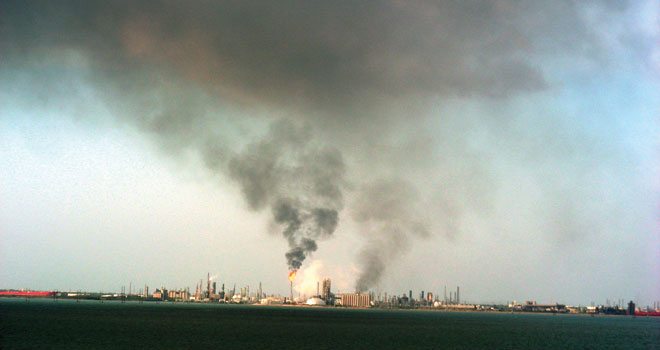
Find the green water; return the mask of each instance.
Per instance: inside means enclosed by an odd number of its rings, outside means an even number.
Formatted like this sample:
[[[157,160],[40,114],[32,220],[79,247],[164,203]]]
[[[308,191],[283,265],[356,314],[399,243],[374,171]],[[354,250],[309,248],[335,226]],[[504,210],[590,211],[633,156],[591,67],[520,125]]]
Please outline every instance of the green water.
[[[504,314],[498,313],[463,313],[428,311],[355,310],[323,308],[190,304],[101,302],[97,301],[45,300],[0,299],[0,348],[5,349],[59,348],[63,349],[138,348],[179,349],[183,348],[232,349],[505,349],[660,349],[660,318],[592,317],[580,315]]]

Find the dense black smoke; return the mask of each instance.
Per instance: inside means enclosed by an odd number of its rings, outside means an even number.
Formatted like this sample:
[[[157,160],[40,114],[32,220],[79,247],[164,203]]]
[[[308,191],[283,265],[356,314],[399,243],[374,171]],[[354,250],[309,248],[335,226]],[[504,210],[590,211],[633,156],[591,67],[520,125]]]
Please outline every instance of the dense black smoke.
[[[275,222],[283,227],[282,233],[291,248],[285,255],[290,269],[299,269],[307,255],[317,250],[316,239],[332,236],[338,224],[338,212],[343,208],[344,164],[340,153],[334,149],[316,146],[311,141],[311,134],[308,129],[296,127],[290,122],[281,121],[272,125],[268,135],[258,142],[248,145],[244,151],[234,156],[229,162],[229,174],[240,186],[250,207],[256,211],[269,205]]]
[[[543,74],[530,60],[534,54],[566,50],[582,50],[596,56],[601,48],[586,25],[580,18],[579,8],[573,1],[556,1],[551,4],[536,2],[522,5],[514,1],[420,1],[412,3],[392,1],[290,1],[286,3],[228,1],[183,3],[164,0],[130,1],[84,1],[4,1],[1,25],[4,39],[0,44],[3,52],[34,54],[53,48],[80,50],[90,57],[96,73],[111,74],[133,71],[129,78],[145,87],[156,85],[163,74],[175,74],[235,103],[276,105],[297,111],[333,112],[331,118],[349,122],[354,118],[373,118],[371,108],[408,98],[443,95],[507,97],[521,92],[538,91],[548,87]]]

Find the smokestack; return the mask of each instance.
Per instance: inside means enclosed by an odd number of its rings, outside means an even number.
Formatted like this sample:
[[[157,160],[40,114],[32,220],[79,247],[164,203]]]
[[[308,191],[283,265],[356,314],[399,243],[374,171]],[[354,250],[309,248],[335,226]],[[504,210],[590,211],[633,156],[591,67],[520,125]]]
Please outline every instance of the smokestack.
[[[457,286],[456,297],[456,303],[459,304],[460,304],[460,288],[461,287]]]
[[[293,282],[291,279],[290,284],[290,302],[293,303],[293,291],[292,286]]]
[[[319,281],[317,281],[317,291],[316,296],[320,296],[319,285]]]
[[[210,280],[210,273],[207,273],[207,295],[210,300],[211,295]]]

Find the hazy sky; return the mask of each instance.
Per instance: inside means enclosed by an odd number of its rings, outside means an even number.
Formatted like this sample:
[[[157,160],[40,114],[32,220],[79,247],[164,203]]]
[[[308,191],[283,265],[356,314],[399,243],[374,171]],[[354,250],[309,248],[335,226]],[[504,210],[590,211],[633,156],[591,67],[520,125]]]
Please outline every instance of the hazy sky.
[[[334,291],[369,290],[401,294],[410,289],[442,293],[443,286],[460,286],[463,299],[476,302],[530,301],[582,304],[622,298],[649,304],[660,299],[660,11],[658,1],[308,1],[260,2],[230,1],[3,1],[0,5],[0,288],[119,290],[122,285],[179,288],[193,286],[209,272],[220,282],[239,286],[263,284],[267,292],[287,293],[287,270],[300,266],[295,289],[311,295],[319,278],[331,277]]]

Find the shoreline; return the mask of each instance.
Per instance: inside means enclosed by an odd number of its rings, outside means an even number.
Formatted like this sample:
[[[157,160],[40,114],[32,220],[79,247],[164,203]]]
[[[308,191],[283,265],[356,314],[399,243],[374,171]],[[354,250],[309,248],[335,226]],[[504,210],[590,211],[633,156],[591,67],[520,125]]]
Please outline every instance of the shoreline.
[[[145,300],[127,300],[123,301],[118,299],[64,298],[38,297],[0,297],[0,301],[20,301],[28,303],[32,301],[69,302],[102,303],[140,305],[177,305],[181,306],[186,305],[203,305],[215,307],[219,306],[224,307],[261,307],[284,308],[293,308],[311,310],[348,310],[364,311],[407,312],[446,313],[498,314],[521,315],[565,315],[589,317],[612,317],[619,318],[623,317],[638,318],[653,318],[658,316],[652,315],[624,315],[602,314],[572,313],[548,312],[510,311],[437,308],[391,308],[369,307],[348,307],[326,306],[313,306],[302,304],[262,304],[203,302],[175,301]]]

